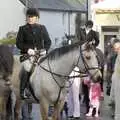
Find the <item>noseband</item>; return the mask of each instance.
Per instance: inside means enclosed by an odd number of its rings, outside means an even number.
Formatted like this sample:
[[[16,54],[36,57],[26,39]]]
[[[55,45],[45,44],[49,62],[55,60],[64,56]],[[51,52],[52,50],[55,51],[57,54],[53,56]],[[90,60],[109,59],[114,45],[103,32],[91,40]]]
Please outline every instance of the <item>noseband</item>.
[[[96,56],[98,63],[98,67],[89,67],[89,66],[86,61],[83,54],[83,51],[87,50],[87,48],[83,50],[82,49],[80,45],[80,55],[78,59],[79,59],[81,55],[81,57],[85,68],[84,72],[85,75],[87,72],[87,76],[88,74],[93,81],[94,79],[94,75],[96,75],[98,71],[99,70],[101,69],[100,62],[98,55],[96,55]],[[91,75],[90,70],[95,70],[93,69],[98,69],[93,75]],[[91,49],[96,50],[95,49],[93,45],[92,44],[89,49]],[[96,54],[97,54],[96,51],[93,53]],[[83,72],[80,71],[80,73],[84,73]],[[79,61],[80,60],[78,60],[78,61]],[[77,66],[78,66],[78,65],[77,64]]]

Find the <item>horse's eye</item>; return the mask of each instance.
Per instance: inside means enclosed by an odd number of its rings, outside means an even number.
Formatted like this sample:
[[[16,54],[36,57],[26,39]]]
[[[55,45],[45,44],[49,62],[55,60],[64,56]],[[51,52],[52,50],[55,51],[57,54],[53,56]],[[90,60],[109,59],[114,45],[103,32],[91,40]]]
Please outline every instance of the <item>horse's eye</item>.
[[[86,59],[89,60],[91,59],[91,56],[86,56]]]

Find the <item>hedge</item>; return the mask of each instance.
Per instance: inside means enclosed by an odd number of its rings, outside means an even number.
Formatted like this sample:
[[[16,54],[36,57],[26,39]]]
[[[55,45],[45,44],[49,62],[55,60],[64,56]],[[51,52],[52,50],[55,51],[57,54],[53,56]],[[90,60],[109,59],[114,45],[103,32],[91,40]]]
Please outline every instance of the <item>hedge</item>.
[[[16,43],[16,39],[15,38],[11,38],[11,39],[6,38],[4,39],[0,39],[0,44],[6,44],[6,45],[10,44],[14,45]]]

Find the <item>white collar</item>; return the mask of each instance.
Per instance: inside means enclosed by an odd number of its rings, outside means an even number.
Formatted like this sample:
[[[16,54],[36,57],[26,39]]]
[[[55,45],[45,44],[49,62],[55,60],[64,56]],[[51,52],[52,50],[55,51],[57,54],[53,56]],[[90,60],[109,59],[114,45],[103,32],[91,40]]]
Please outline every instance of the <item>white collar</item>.
[[[86,29],[86,34],[88,34],[91,30],[92,29]]]

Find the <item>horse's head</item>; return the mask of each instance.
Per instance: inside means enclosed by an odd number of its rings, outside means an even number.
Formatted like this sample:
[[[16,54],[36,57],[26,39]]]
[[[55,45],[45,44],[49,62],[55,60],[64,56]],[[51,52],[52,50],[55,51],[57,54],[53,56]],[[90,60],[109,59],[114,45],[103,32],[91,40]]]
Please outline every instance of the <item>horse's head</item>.
[[[81,60],[82,62],[82,72],[83,71],[89,75],[90,75],[91,78],[94,82],[99,80],[102,75],[100,70],[99,61],[98,61],[96,52],[93,46],[89,45],[85,46],[87,45],[84,45],[80,47],[80,58],[78,63],[79,65],[80,65],[80,69],[81,68],[81,64],[80,64],[79,63],[81,63]]]

